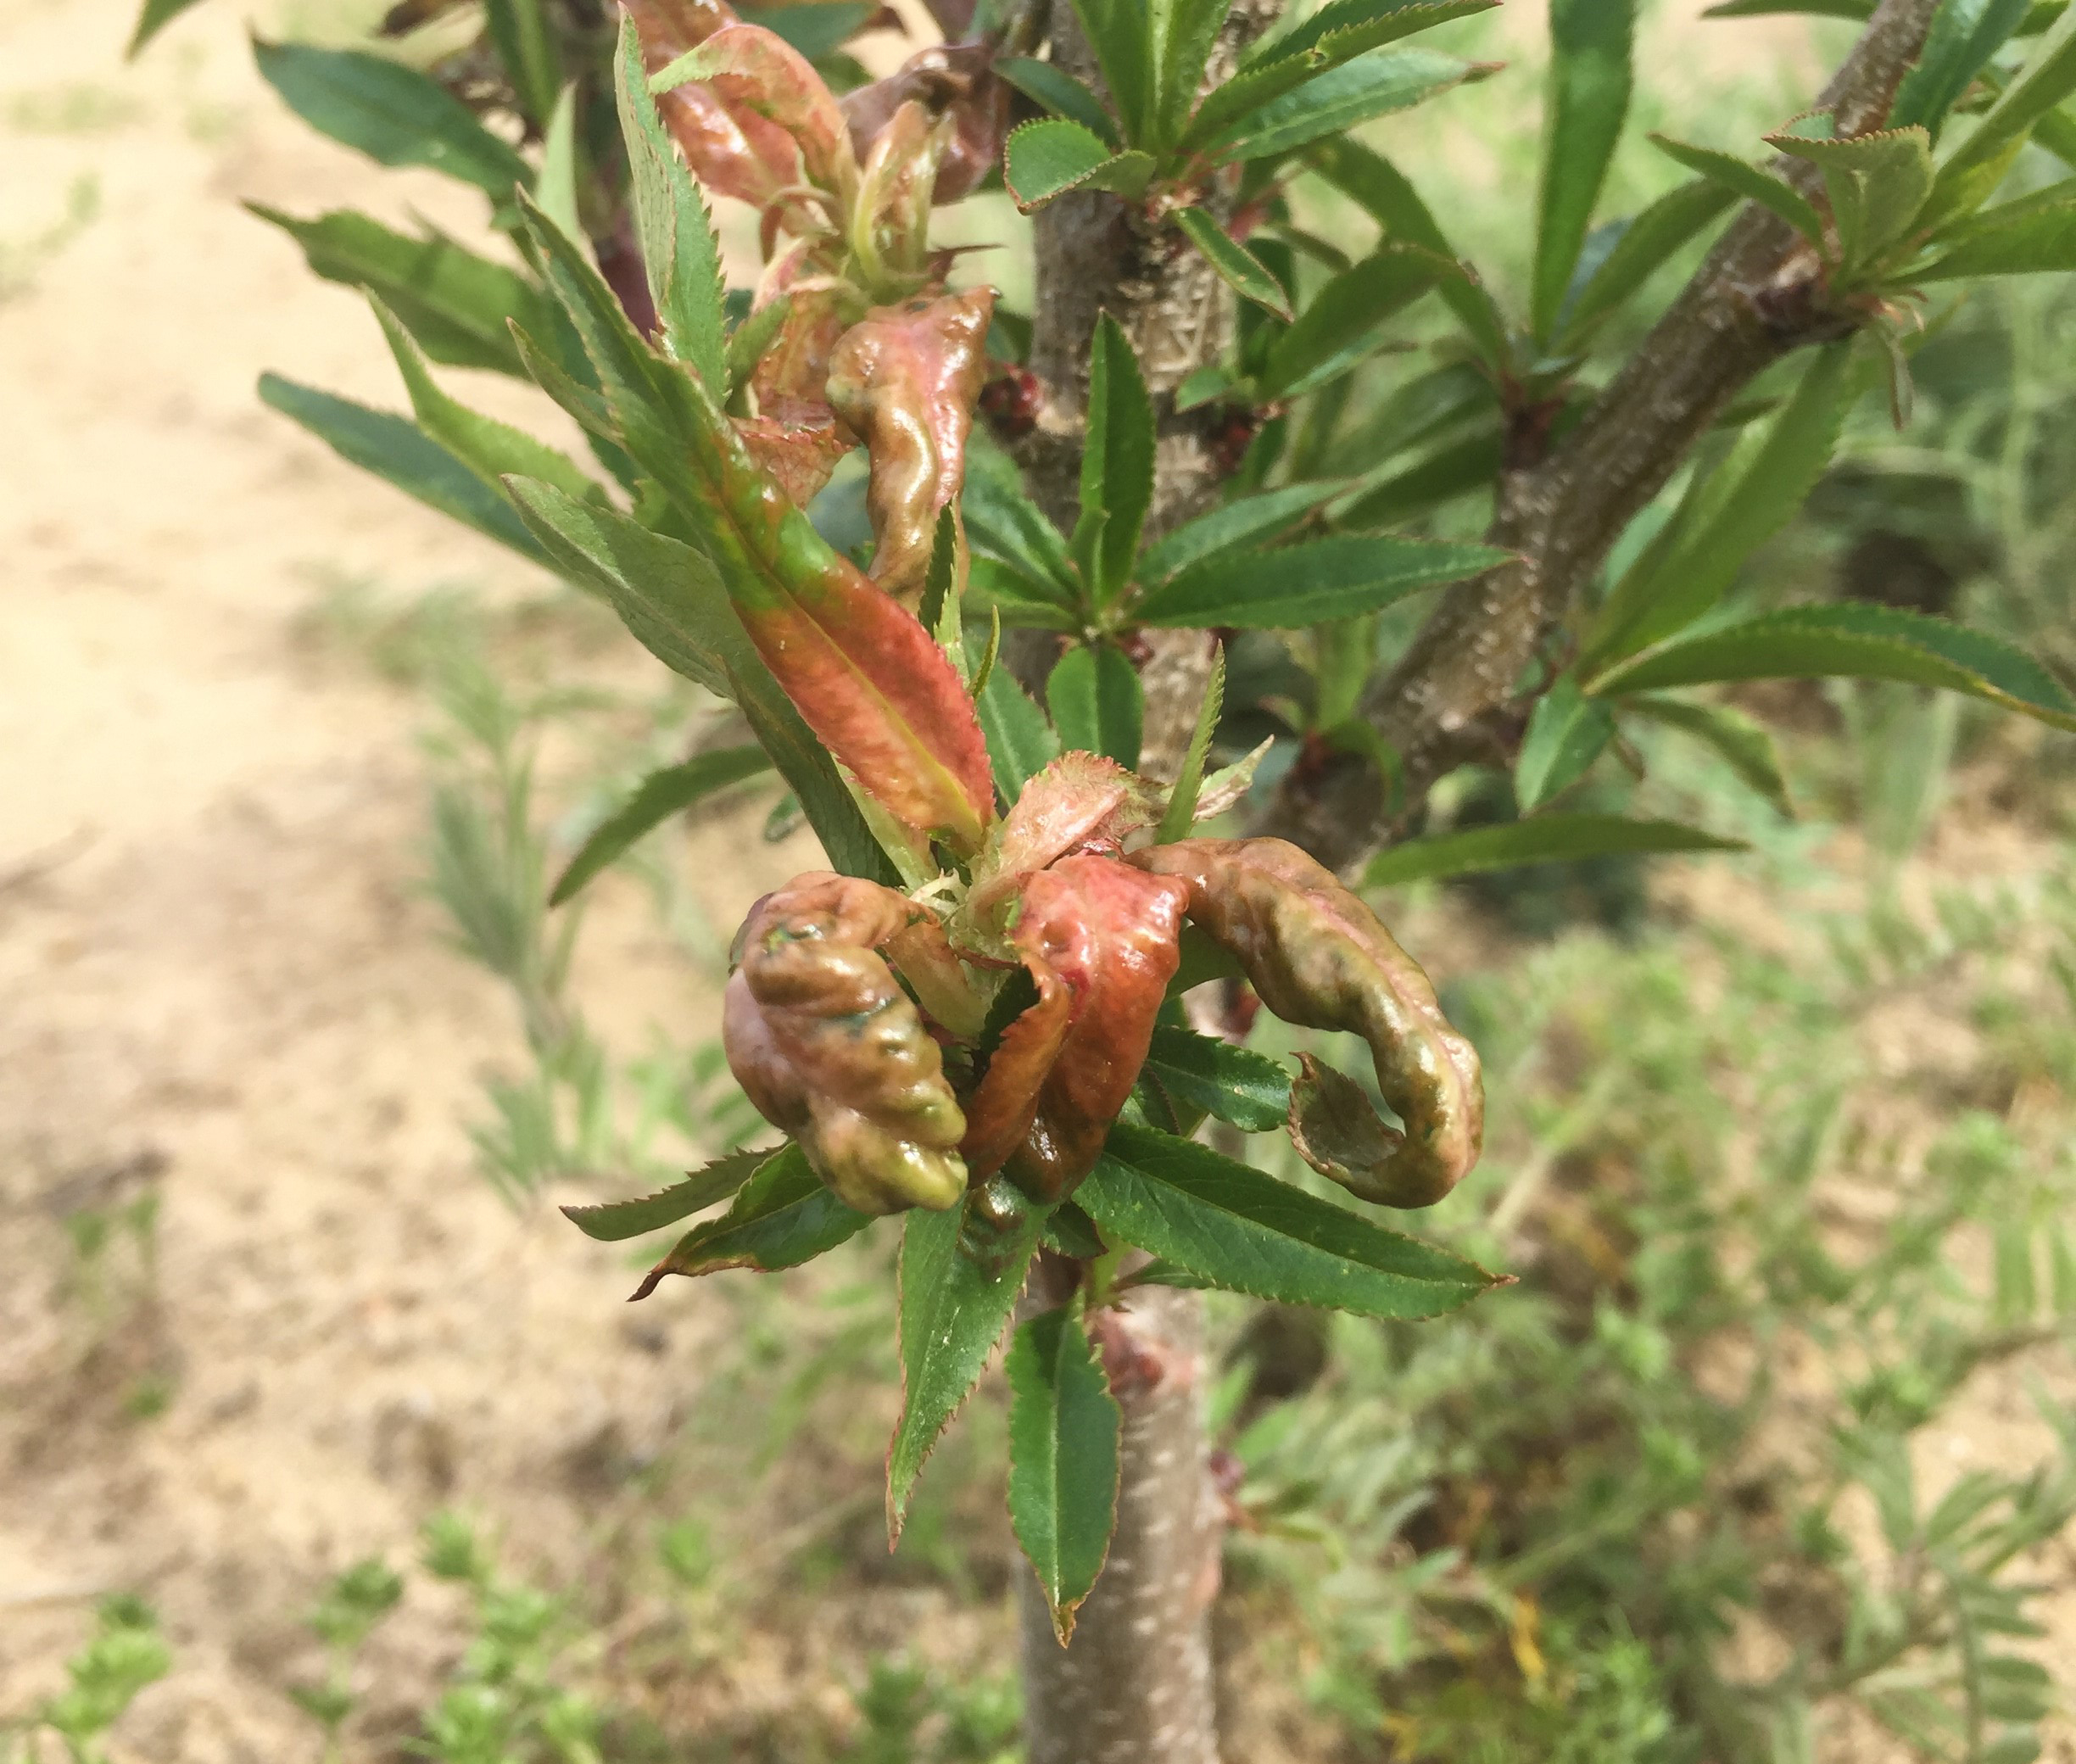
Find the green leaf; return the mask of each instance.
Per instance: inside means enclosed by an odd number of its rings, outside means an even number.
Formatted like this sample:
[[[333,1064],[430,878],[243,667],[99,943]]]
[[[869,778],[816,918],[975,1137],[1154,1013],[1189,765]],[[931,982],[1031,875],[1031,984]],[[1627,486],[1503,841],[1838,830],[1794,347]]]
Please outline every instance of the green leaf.
[[[725,1214],[694,1228],[645,1277],[631,1298],[647,1298],[665,1276],[672,1274],[696,1276],[736,1267],[768,1273],[804,1264],[858,1234],[873,1222],[872,1216],[848,1208],[821,1182],[799,1147],[788,1143],[751,1175]]]
[[[903,1389],[902,1410],[890,1446],[887,1471],[887,1515],[890,1541],[899,1539],[917,1477],[934,1445],[979,1376],[1013,1309],[1037,1246],[1043,1213],[1034,1207],[1018,1219],[1009,1238],[984,1259],[974,1257],[962,1242],[970,1203],[945,1212],[912,1211],[906,1219],[900,1260],[900,1343]]]
[[[1850,344],[1838,344],[1816,354],[1788,404],[1765,423],[1752,425],[1736,439],[1724,464],[1698,483],[1678,513],[1609,594],[1582,645],[1582,667],[1589,672],[1680,629],[1716,606],[1752,550],[1785,524],[1805,500],[1828,464],[1860,385],[1851,370]]]
[[[1864,21],[1872,16],[1877,0],[1722,0],[1705,10],[1703,18],[1733,18],[1784,15],[1820,16]]]
[[[1062,633],[1078,633],[1085,622],[1078,610],[1063,604],[1051,584],[1034,580],[1022,571],[978,550],[971,555],[965,599],[967,607],[976,613],[994,612],[1009,627],[1041,629]]]
[[[1235,292],[1287,322],[1294,316],[1288,295],[1271,272],[1242,245],[1232,238],[1221,224],[1205,210],[1194,207],[1181,209],[1173,215],[1174,222]]]
[[[1945,119],[1998,49],[2016,32],[2029,14],[2030,0],[1944,0],[1934,19],[1917,64],[1902,82],[1889,118],[1890,127],[1923,126],[1935,142]]]
[[[1178,140],[1183,149],[1231,158],[1236,140],[1256,133],[1267,121],[1300,115],[1320,101],[1331,102],[1335,76],[1370,50],[1445,20],[1488,9],[1492,0],[1442,0],[1431,4],[1404,3],[1404,0],[1357,0],[1369,19],[1352,23],[1348,7],[1331,4],[1292,31],[1260,42],[1234,76],[1206,97]],[[1337,21],[1340,28],[1316,29]],[[1318,134],[1338,132],[1331,127]]]
[[[593,831],[557,880],[550,896],[550,907],[562,905],[643,837],[666,821],[723,788],[770,769],[771,762],[761,747],[749,746],[718,750],[700,755],[681,764],[653,772],[643,780],[626,802]]]
[[[1683,142],[1655,132],[1649,140],[1671,157],[1727,191],[1764,206],[1806,238],[1821,245],[1826,238],[1822,217],[1805,197],[1773,174],[1730,154]]]
[[[1241,496],[1169,532],[1140,555],[1136,574],[1147,585],[1161,583],[1186,567],[1229,550],[1277,538],[1347,486],[1331,481],[1292,485]]]
[[[1701,704],[1683,700],[1639,695],[1617,700],[1616,707],[1622,713],[1639,715],[1694,738],[1713,749],[1744,783],[1765,799],[1783,818],[1794,819],[1795,809],[1772,735],[1762,724],[1729,706]]]
[[[1577,263],[1627,111],[1632,91],[1636,0],[1550,0],[1551,56],[1532,300],[1532,330],[1539,339],[1550,338]]]
[[[1615,734],[1614,717],[1606,705],[1582,695],[1573,675],[1561,675],[1537,702],[1531,717],[1516,762],[1515,778],[1516,800],[1522,813],[1531,813],[1582,779]]]
[[[1080,480],[1080,515],[1070,546],[1097,608],[1111,602],[1130,578],[1146,515],[1151,505],[1155,477],[1156,418],[1132,346],[1115,320],[1107,311],[1099,315],[1092,339],[1087,413]]]
[[[543,137],[541,164],[533,193],[541,210],[573,237],[583,233],[578,208],[577,93],[573,82],[556,100],[550,114]]]
[[[553,33],[544,15],[542,0],[485,0],[485,20],[499,59],[527,118],[537,126],[544,124],[556,106],[564,82]]]
[[[1156,77],[1157,104],[1153,128],[1158,147],[1166,150],[1180,139],[1197,104],[1208,59],[1230,11],[1231,0],[1152,0],[1152,50]]]
[[[1928,223],[1944,220],[1973,205],[1980,181],[1975,175],[1995,166],[2008,150],[2076,90],[2076,8],[2071,8],[2046,31],[2020,71],[1967,138],[1940,168],[1937,186],[1927,212]]]
[[[310,431],[349,461],[378,476],[441,513],[497,540],[537,564],[549,561],[504,496],[462,460],[406,420],[266,372],[259,382],[260,400]]]
[[[1270,1131],[1284,1125],[1289,1110],[1290,1075],[1280,1063],[1263,1054],[1186,1030],[1164,1027],[1155,1030],[1145,1070],[1179,1102],[1249,1132]]]
[[[1226,660],[1222,642],[1217,649],[1210,677],[1206,683],[1197,719],[1183,762],[1156,833],[1157,843],[1170,843],[1188,836],[1194,825],[1209,750],[1222,715],[1226,679]]]
[[[1074,0],[1074,10],[1095,53],[1122,122],[1124,138],[1136,146],[1147,145],[1153,132],[1158,80],[1149,7],[1146,0]]]
[[[994,71],[1007,82],[1058,116],[1080,125],[1113,153],[1124,146],[1114,121],[1097,95],[1086,86],[1055,64],[1023,57],[1002,57],[993,64]]]
[[[1104,1156],[1076,1193],[1076,1200],[1108,1236],[1147,1251],[1225,1288],[1266,1299],[1395,1319],[1429,1318],[1459,1308],[1497,1282],[1487,1272],[1440,1248],[1384,1229],[1346,1209],[1194,1143],[1152,1129],[1121,1124],[1112,1132]]]
[[[1352,137],[1342,136],[1317,143],[1309,157],[1312,169],[1361,206],[1381,225],[1387,239],[1420,248],[1448,262],[1460,262],[1460,258],[1415,187],[1389,161]],[[1498,366],[1509,362],[1511,354],[1506,323],[1487,289],[1466,269],[1462,276],[1443,276],[1439,290],[1488,364]]]
[[[1206,149],[1219,165],[1264,159],[1287,154],[1376,118],[1409,109],[1455,87],[1471,75],[1471,63],[1425,49],[1404,49],[1363,58],[1314,76],[1287,94],[1243,116]],[[1220,91],[1231,91],[1242,83],[1237,78]]]
[[[1155,165],[1151,155],[1135,150],[1114,154],[1101,137],[1076,122],[1063,118],[1035,120],[1013,131],[1005,146],[1004,182],[1018,207],[1028,211],[1071,189],[1092,188],[1135,198],[1144,193]]]
[[[555,318],[539,292],[516,272],[438,236],[413,239],[354,211],[334,211],[311,220],[300,220],[261,204],[251,204],[249,211],[287,233],[300,246],[313,272],[329,281],[371,289],[400,317],[430,358],[444,365],[494,369],[518,377],[524,372],[509,328],[513,321],[536,335],[548,334]]]
[[[1027,695],[1007,668],[998,667],[991,673],[977,699],[977,711],[988,747],[999,792],[1004,803],[1013,804],[1028,780],[1059,756],[1061,743],[1042,710]]]
[[[435,382],[407,329],[372,293],[369,299],[403,377],[421,430],[475,470],[490,487],[502,494],[502,477],[513,473],[537,477],[580,500],[604,500],[604,488],[565,455],[522,431],[474,411],[448,395]]]
[[[1418,247],[1387,243],[1372,254],[1331,279],[1312,297],[1294,322],[1273,343],[1257,378],[1261,398],[1288,399],[1315,389],[1353,369],[1386,343],[1381,327],[1442,281],[1460,275],[1456,265]]]
[[[547,553],[553,568],[606,595],[639,640],[669,667],[739,704],[756,737],[799,800],[833,866],[846,874],[890,881],[894,875],[822,744],[812,734],[751,647],[709,560],[697,550],[606,507],[573,499],[546,484],[515,477],[506,485],[526,524]]]
[[[1579,813],[1542,815],[1515,823],[1404,841],[1377,855],[1364,874],[1364,886],[1382,887],[1551,862],[1566,862],[1618,855],[1744,850],[1744,843],[1670,822],[1630,819],[1616,816]]]
[[[589,1236],[600,1242],[622,1242],[672,1225],[735,1194],[756,1171],[775,1156],[773,1149],[737,1151],[689,1174],[685,1181],[645,1197],[617,1203],[564,1206],[560,1210]]]
[[[1435,450],[1416,463],[1370,486],[1336,512],[1335,524],[1357,530],[1396,526],[1462,495],[1489,487],[1503,466],[1505,444],[1495,427],[1483,429]]]
[[[2044,204],[2029,198],[1982,212],[1949,248],[1928,266],[1911,273],[1913,282],[1927,282],[1980,276],[2067,271],[2076,269],[2076,195],[2068,183],[2053,187],[2060,200]]]
[[[1036,593],[1070,613],[1077,611],[1083,600],[1082,584],[1065,539],[1024,491],[1016,466],[996,449],[975,444],[970,447],[961,506],[969,540],[977,550],[991,554],[1016,570]]]
[[[631,17],[622,18],[617,90],[619,115],[628,155],[637,234],[666,349],[674,358],[690,363],[717,400],[726,400],[733,388],[724,316],[725,282],[711,217],[700,189],[688,173],[661,120],[644,68],[641,47]]]
[[[1678,187],[1644,209],[1625,226],[1613,248],[1570,297],[1561,315],[1556,344],[1559,353],[1569,353],[1580,348],[1599,326],[1637,293],[1678,250],[1727,211],[1734,198],[1731,188],[1705,178]]]
[[[199,0],[144,0],[126,53],[126,58],[133,59],[159,31],[197,3]]]
[[[1271,629],[1294,628],[1374,611],[1413,593],[1482,573],[1510,560],[1513,554],[1477,544],[1430,541],[1383,534],[1343,534],[1264,550],[1219,554],[1188,567],[1147,595],[1131,611],[1137,622],[1152,625]]]
[[[401,64],[366,53],[255,41],[254,47],[260,72],[292,110],[315,130],[388,165],[423,165],[474,185],[499,203],[509,200],[516,186],[531,188],[534,173],[519,154],[482,125],[472,111],[430,77]]]
[[[791,4],[761,8],[754,21],[780,36],[809,61],[819,64],[832,56],[844,42],[866,27],[880,8],[868,0],[793,0]]]
[[[1121,651],[1108,644],[1073,648],[1055,665],[1046,686],[1048,707],[1064,749],[1102,754],[1130,768],[1138,763],[1143,729],[1143,692],[1136,670]]]
[[[1081,1324],[1071,1309],[1045,1311],[1018,1327],[1005,1366],[1010,1387],[1008,1510],[1018,1541],[1036,1572],[1063,1646],[1072,1634],[1076,1610],[1092,1588],[1103,1566],[1114,1524],[1119,1473],[1120,1410]]]
[[[1750,678],[1857,678],[1899,680],[1974,696],[2063,729],[2076,729],[2076,701],[2052,674],[2022,651],[1991,635],[1920,614],[1875,606],[1841,604],[1799,607],[1761,615],[1689,636],[1677,637],[1613,667],[1590,684],[1596,694],[1627,693]]]
[[[1838,235],[1842,266],[1849,274],[1872,265],[1908,236],[1933,191],[1935,180],[1929,133],[1921,126],[1893,129],[1843,140],[1809,139],[1790,133],[1771,135],[1769,142],[1788,154],[1816,165],[1822,172]]]

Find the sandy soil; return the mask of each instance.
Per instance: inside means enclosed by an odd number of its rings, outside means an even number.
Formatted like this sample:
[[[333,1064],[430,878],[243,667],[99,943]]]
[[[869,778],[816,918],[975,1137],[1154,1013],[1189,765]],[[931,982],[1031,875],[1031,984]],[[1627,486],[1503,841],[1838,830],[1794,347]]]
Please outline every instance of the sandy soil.
[[[315,1756],[315,1731],[281,1689],[309,1651],[296,1621],[323,1576],[371,1551],[407,1560],[414,1526],[438,1504],[478,1508],[568,1571],[597,1505],[585,1452],[653,1449],[691,1396],[685,1377],[714,1313],[692,1293],[627,1329],[622,1257],[583,1242],[551,1211],[515,1218],[483,1186],[460,1131],[486,1063],[516,1062],[511,1008],[492,980],[443,948],[436,912],[417,892],[425,800],[416,704],[309,644],[303,627],[325,571],[411,593],[455,580],[508,594],[539,589],[524,567],[352,471],[254,401],[254,378],[267,366],[393,407],[399,401],[374,327],[354,295],[311,281],[290,244],[239,210],[236,198],[474,218],[441,180],[387,174],[311,137],[258,86],[237,7],[207,8],[125,70],[126,0],[50,8],[11,0],[0,12],[0,229],[12,296],[0,304],[0,406],[7,414],[0,549],[8,560],[0,666],[0,1712],[55,1688],[99,1592],[141,1586],[161,1607],[180,1669],[142,1700],[124,1735],[133,1758],[270,1761]],[[70,1285],[65,1215],[118,1206],[156,1185],[159,1301],[148,1324],[93,1350],[94,1319]],[[603,995],[687,1035],[712,1007],[639,914],[606,902],[589,941]],[[720,919],[799,856],[732,837],[751,857],[703,871]],[[380,1645],[408,1697],[441,1614],[407,1609]],[[98,193],[99,216],[53,254],[41,251],[81,178]],[[159,1420],[130,1418],[140,1380],[173,1392]]]
[[[579,1240],[552,1212],[508,1213],[474,1174],[459,1123],[477,1108],[482,1068],[516,1060],[517,1026],[498,985],[442,946],[438,914],[418,892],[424,786],[414,702],[310,643],[306,617],[325,579],[368,578],[404,595],[454,580],[510,596],[538,589],[524,567],[355,472],[255,403],[253,380],[266,366],[387,405],[399,402],[375,327],[354,295],[311,281],[289,243],[239,210],[237,198],[473,220],[473,204],[437,179],[378,171],[287,118],[252,75],[236,8],[211,5],[176,26],[139,68],[121,66],[128,0],[0,1],[0,554],[8,560],[0,660],[0,1713],[55,1689],[99,1593],[142,1587],[161,1608],[180,1668],[138,1702],[119,1755],[157,1764],[267,1764],[316,1755],[314,1730],[284,1694],[315,1659],[296,1619],[326,1574],[370,1552],[406,1560],[420,1520],[449,1503],[489,1513],[546,1572],[580,1573],[600,1520],[600,1455],[637,1460],[671,1434],[699,1393],[691,1371],[728,1312],[691,1290],[629,1320],[622,1256]],[[684,1036],[710,1021],[712,999],[639,912],[633,890],[606,890],[589,939],[587,997],[613,998],[622,1030],[654,1020]],[[65,1219],[159,1192],[157,1296],[142,1323],[104,1341],[75,1278]],[[371,1675],[404,1708],[452,1639],[451,1610],[417,1588],[377,1641]],[[723,827],[695,883],[718,923],[799,857]],[[2016,1438],[1989,1407],[1952,1440],[1956,1460],[1997,1461]],[[172,1395],[154,1420],[132,1413],[149,1390]],[[90,191],[99,213],[59,243]]]

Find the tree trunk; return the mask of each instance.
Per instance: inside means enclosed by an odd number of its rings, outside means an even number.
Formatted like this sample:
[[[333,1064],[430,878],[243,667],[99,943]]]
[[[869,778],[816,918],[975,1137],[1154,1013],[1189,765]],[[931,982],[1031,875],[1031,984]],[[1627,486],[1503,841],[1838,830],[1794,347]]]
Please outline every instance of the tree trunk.
[[[1081,1610],[1070,1646],[1060,1646],[1035,1577],[1019,1583],[1027,1764],[1218,1764],[1209,1614],[1218,1586],[1220,1530],[1202,1421],[1203,1306],[1197,1293],[1145,1287],[1096,1327],[1124,1418],[1117,1527],[1104,1571]],[[1098,313],[1108,310],[1133,343],[1160,416],[1156,486],[1147,529],[1154,535],[1206,509],[1219,483],[1208,413],[1177,416],[1171,395],[1188,373],[1227,352],[1235,317],[1231,293],[1179,233],[1106,193],[1069,193],[1042,210],[1036,223],[1037,293],[1031,365],[1045,391],[1035,431],[1019,450],[1034,497],[1063,531],[1077,518],[1091,339]],[[1179,768],[1215,652],[1204,633],[1152,633],[1141,669],[1147,703],[1142,768],[1170,778]],[[1213,85],[1226,77],[1238,53],[1281,8],[1282,0],[1238,0],[1208,72]],[[1051,35],[1054,60],[1095,86],[1101,79],[1069,0],[1053,0]],[[1055,650],[1041,633],[1037,645],[1013,666],[1041,679]]]

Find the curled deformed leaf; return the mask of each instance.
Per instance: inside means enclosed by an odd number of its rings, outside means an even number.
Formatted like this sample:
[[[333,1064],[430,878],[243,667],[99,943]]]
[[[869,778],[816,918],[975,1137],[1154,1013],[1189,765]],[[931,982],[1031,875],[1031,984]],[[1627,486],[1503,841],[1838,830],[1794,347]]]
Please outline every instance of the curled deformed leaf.
[[[1284,840],[1187,840],[1136,853],[1132,861],[1153,874],[1186,883],[1190,918],[1239,958],[1247,978],[1270,1009],[1295,1026],[1358,1033],[1370,1045],[1380,1092],[1403,1122],[1403,1131],[1376,1122],[1376,1136],[1364,1143],[1348,1128],[1347,1091],[1309,1071],[1293,1090],[1294,1139],[1313,1166],[1365,1200],[1397,1207],[1423,1207],[1441,1199],[1475,1163],[1482,1147],[1483,1097],[1477,1052],[1444,1019],[1428,980],[1370,909],[1323,866]]]
[[[950,127],[935,176],[934,201],[950,204],[969,193],[984,181],[999,160],[1009,116],[1010,88],[993,70],[995,52],[991,44],[933,44],[914,53],[894,75],[852,91],[840,100],[859,160],[868,159],[874,142],[902,105],[918,103],[933,119],[949,119]]]
[[[1159,812],[1155,793],[1147,782],[1115,761],[1087,751],[1074,751],[1058,756],[1030,779],[975,862],[966,915],[974,924],[985,927],[1019,888],[1024,878],[1072,853],[1117,850],[1128,835],[1152,823]]]
[[[751,455],[795,506],[805,508],[828,483],[838,462],[856,444],[827,405],[779,396],[771,400],[755,418],[736,418],[736,427]]]
[[[817,242],[805,239],[788,248],[771,262],[760,282],[751,321],[783,302],[775,332],[756,353],[749,374],[751,388],[760,406],[778,398],[825,403],[825,386],[834,349],[857,313],[856,297],[818,271],[812,260]]]
[[[1012,939],[1039,986],[1040,1001],[1009,1027],[974,1098],[966,1147],[973,1169],[983,1175],[1003,1168],[1030,1195],[1048,1203],[1064,1198],[1091,1169],[1145,1063],[1158,1009],[1180,963],[1179,936],[1187,887],[1176,880],[1152,876],[1108,856],[1065,857],[1027,879]]]
[[[957,1150],[967,1123],[944,1074],[940,1051],[879,951],[912,930],[924,912],[891,889],[829,873],[810,873],[756,903],[742,930],[740,965],[728,984],[723,1039],[731,1069],[761,1114],[795,1139],[824,1182],[847,1206],[879,1214],[918,1207],[942,1210],[957,1203],[966,1190],[966,1168]]]
[[[984,288],[873,311],[844,335],[831,360],[826,389],[835,410],[867,444],[872,465],[868,503],[878,544],[870,572],[873,578],[912,611],[921,601],[940,515],[950,507],[956,523],[973,411],[985,372],[985,340],[993,306],[993,290]]]
[[[846,124],[832,93],[808,60],[778,34],[758,25],[732,22],[713,31],[657,72],[650,82],[660,92],[679,93],[694,82],[710,91],[763,165],[780,166],[792,172],[780,186],[810,183],[847,209],[857,190],[857,166]]]
[[[939,170],[950,137],[949,127],[939,123],[922,104],[912,101],[901,105],[874,141],[861,170],[857,200],[851,219],[850,242],[859,276],[884,298],[906,291],[925,276],[929,264],[929,220]]]
[[[787,131],[754,113],[740,113],[712,85],[688,82],[657,94],[659,114],[684,153],[691,172],[711,190],[764,208],[798,179],[799,148]],[[741,23],[725,0],[626,0],[626,9],[640,39],[644,68],[653,77],[723,29]]]

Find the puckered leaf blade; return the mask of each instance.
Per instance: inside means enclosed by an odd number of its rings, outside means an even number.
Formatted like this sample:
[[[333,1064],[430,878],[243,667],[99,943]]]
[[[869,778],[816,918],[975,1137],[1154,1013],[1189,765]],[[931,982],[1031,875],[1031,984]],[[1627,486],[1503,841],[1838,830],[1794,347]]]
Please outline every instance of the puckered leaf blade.
[[[1208,1147],[1147,1128],[1121,1125],[1076,1199],[1108,1236],[1158,1255],[1224,1288],[1267,1299],[1393,1319],[1431,1318],[1459,1308],[1499,1281],[1493,1276],[1446,1250],[1380,1227],[1348,1210],[1224,1157]]]

